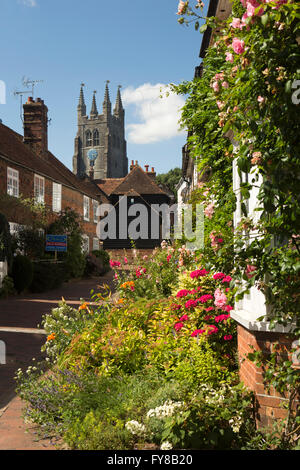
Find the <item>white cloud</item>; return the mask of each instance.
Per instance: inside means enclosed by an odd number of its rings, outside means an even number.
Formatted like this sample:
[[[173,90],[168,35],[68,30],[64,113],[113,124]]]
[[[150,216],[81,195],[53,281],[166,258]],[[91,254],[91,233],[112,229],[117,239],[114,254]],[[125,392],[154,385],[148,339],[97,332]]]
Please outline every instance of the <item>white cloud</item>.
[[[19,4],[20,3],[26,6],[31,7],[36,7],[37,5],[37,4],[36,0],[19,0]]]
[[[159,83],[153,85],[149,83],[145,83],[137,88],[129,87],[122,92],[122,99],[125,107],[134,106],[136,115],[139,122],[133,123],[127,125],[128,141],[135,144],[146,144],[170,139],[179,135],[180,131],[178,122],[181,114],[180,110],[184,104],[184,100],[181,96],[171,93],[166,97],[167,86]],[[159,98],[162,94],[163,98]]]

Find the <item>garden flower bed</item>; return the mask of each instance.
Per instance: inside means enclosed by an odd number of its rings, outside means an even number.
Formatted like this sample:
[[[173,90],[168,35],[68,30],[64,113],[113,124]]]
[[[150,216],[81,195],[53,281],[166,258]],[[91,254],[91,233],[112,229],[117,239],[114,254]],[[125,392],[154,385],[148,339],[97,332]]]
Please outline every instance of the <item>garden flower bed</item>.
[[[235,292],[234,281],[228,273],[216,272],[207,268],[202,260],[183,246],[176,247],[164,244],[146,259],[136,258],[136,265],[129,272],[123,269],[124,260],[111,260],[115,271],[117,298],[112,299],[109,291],[93,293],[91,302],[84,302],[77,311],[63,302],[44,318],[43,325],[49,335],[44,347],[45,363],[17,373],[18,393],[27,403],[25,417],[40,425],[43,435],[60,438],[70,449],[142,449],[146,448],[177,449],[242,449],[255,431],[252,416],[252,397],[238,381],[236,357],[236,327],[230,316]]]

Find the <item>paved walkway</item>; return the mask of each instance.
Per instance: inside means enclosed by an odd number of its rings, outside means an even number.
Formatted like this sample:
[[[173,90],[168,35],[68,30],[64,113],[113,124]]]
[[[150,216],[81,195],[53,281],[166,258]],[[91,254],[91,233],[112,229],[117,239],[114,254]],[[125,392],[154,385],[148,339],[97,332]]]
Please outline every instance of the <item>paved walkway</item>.
[[[33,426],[29,426],[24,423],[22,417],[22,403],[15,393],[15,373],[18,368],[26,369],[28,365],[32,364],[32,358],[36,358],[37,362],[42,357],[41,348],[45,341],[45,332],[39,328],[43,315],[51,311],[63,297],[69,305],[76,307],[81,303],[80,299],[90,300],[90,293],[92,289],[97,291],[97,287],[104,284],[112,285],[112,274],[111,272],[102,277],[70,282],[55,290],[43,294],[20,296],[0,301],[0,341],[4,341],[6,348],[6,365],[0,364],[0,450],[56,450],[55,446],[49,441],[38,441]]]

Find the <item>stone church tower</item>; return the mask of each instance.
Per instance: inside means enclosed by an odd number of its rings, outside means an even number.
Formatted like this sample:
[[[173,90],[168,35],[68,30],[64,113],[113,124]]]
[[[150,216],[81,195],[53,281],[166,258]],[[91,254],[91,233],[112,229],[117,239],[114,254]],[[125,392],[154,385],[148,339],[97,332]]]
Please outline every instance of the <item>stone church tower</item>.
[[[93,176],[94,180],[106,178],[122,178],[128,174],[128,169],[127,146],[125,138],[125,132],[124,119],[125,113],[121,99],[120,86],[118,89],[115,107],[113,113],[111,111],[111,103],[109,93],[108,83],[107,81],[105,92],[102,115],[98,113],[96,99],[96,91],[93,95],[91,111],[89,116],[87,115],[83,88],[83,84],[81,87],[78,108],[78,131],[75,140],[75,151],[73,159],[73,172],[80,178],[90,174],[90,162],[88,155],[90,150],[97,150],[94,153],[97,157],[94,164],[93,171]]]

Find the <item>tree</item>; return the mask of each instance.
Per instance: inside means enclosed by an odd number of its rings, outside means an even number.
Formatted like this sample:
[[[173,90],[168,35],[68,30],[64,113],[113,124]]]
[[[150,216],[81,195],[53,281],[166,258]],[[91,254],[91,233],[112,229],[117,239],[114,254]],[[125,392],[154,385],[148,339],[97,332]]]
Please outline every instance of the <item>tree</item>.
[[[67,235],[68,239],[68,246],[67,253],[61,253],[60,256],[65,262],[68,277],[80,277],[83,275],[86,263],[86,259],[82,249],[82,245],[83,241],[82,236],[82,229],[80,217],[75,211],[69,208],[67,208],[60,213],[56,221],[51,224],[47,229],[48,234],[52,234]]]
[[[170,191],[174,194],[176,200],[177,193],[176,189],[176,185],[177,185],[182,175],[182,171],[179,167],[169,170],[169,172],[161,174],[156,175],[156,181],[157,185],[162,184],[168,187]]]

